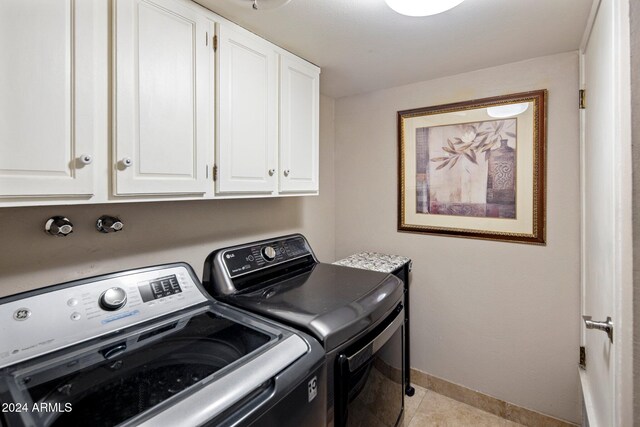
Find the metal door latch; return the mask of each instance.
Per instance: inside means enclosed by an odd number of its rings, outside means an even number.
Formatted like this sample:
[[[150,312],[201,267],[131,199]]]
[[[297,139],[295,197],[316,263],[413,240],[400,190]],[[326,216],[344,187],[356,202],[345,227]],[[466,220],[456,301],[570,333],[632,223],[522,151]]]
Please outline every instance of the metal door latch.
[[[609,338],[611,343],[613,343],[613,325],[611,317],[607,317],[606,321],[602,322],[603,321],[592,321],[592,316],[583,316],[584,323],[587,329],[593,329],[600,330],[606,332]]]

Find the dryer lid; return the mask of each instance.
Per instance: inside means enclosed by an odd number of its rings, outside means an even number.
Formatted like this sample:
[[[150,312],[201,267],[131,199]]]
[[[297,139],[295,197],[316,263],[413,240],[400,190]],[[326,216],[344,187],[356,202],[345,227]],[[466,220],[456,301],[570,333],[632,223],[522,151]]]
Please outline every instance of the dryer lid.
[[[251,292],[228,295],[225,300],[235,305],[280,321],[300,330],[310,333],[323,343],[325,350],[329,351],[362,332],[379,321],[385,313],[392,309],[403,296],[402,282],[394,276],[383,273],[328,264],[318,263],[294,276]]]

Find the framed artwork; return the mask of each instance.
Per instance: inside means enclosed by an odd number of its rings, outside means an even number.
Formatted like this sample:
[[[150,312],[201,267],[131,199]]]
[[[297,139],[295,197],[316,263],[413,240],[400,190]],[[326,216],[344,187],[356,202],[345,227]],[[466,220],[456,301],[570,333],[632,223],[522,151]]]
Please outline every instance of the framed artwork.
[[[399,176],[398,231],[402,231],[545,245],[546,203],[545,172],[546,126],[546,90],[534,91],[398,112]]]

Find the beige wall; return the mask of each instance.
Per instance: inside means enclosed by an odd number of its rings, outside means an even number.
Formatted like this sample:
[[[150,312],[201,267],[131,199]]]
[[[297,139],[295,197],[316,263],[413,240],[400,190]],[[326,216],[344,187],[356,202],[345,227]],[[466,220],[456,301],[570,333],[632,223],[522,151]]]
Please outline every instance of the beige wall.
[[[576,53],[552,56],[338,100],[335,104],[335,148],[334,143],[334,100],[321,97],[320,196],[287,198],[0,209],[0,296],[77,278],[123,269],[174,261],[189,261],[200,275],[204,259],[210,251],[221,246],[293,232],[303,232],[322,261],[330,261],[364,249],[408,255],[414,262],[412,290],[412,363],[414,367],[517,404],[569,420],[578,420],[578,388],[576,362],[579,333],[578,115],[575,107],[578,71]],[[539,88],[549,88],[548,177],[548,246],[542,247],[398,233],[396,229],[396,110],[400,110]],[[67,238],[53,238],[41,231],[45,219],[58,213],[74,220],[76,231]],[[120,215],[127,227],[121,233],[105,235],[94,232],[93,223],[100,214]]]
[[[579,420],[579,398],[577,364],[579,338],[579,146],[577,98],[578,82],[578,53],[566,53],[336,100],[336,256],[340,258],[360,250],[374,250],[405,255],[413,259],[411,328],[412,366],[429,373],[522,406],[571,421]],[[396,232],[397,208],[397,157],[396,112],[401,110],[544,88],[548,89],[548,174],[547,247],[402,233]]]
[[[322,97],[320,111],[320,196],[259,199],[104,205],[9,208],[0,209],[0,296],[74,279],[124,269],[168,262],[187,261],[201,276],[204,259],[210,251],[226,245],[295,232],[305,233],[320,260],[333,261],[334,255],[334,101],[330,98]],[[64,238],[49,236],[42,231],[45,220],[52,215],[64,215],[70,218],[75,226],[74,234]],[[118,215],[125,223],[125,229],[121,233],[101,234],[94,230],[95,220],[102,214]]]

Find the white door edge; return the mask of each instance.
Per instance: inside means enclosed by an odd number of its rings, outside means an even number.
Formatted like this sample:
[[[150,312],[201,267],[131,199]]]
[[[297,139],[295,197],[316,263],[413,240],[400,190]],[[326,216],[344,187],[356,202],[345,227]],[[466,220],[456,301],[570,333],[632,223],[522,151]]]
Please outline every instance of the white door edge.
[[[633,425],[633,280],[632,197],[631,116],[630,41],[629,0],[614,1],[615,32],[614,36],[615,44],[614,48],[616,64],[615,86],[616,104],[616,164],[616,172],[615,200],[617,205],[616,232],[618,238],[616,250],[617,254],[615,300],[616,310],[614,344],[617,348],[615,355],[615,395],[614,399],[615,423],[620,426]]]
[[[617,211],[615,228],[616,242],[616,259],[614,283],[614,297],[615,311],[612,315],[614,323],[614,389],[611,397],[615,420],[610,420],[603,425],[612,423],[616,426],[633,425],[633,259],[632,218],[631,105],[629,0],[614,0],[615,35],[614,54],[616,63],[615,82],[615,115],[616,119],[615,150],[615,163],[616,169],[614,196]],[[586,314],[584,300],[586,290],[585,263],[585,243],[583,238],[585,231],[585,171],[584,167],[585,115],[583,109],[580,113],[580,144],[581,182],[580,186],[581,204],[581,313]],[[585,81],[584,70],[584,54],[601,0],[594,0],[579,52],[580,72],[580,88],[584,88]],[[596,419],[593,403],[589,391],[589,381],[587,372],[580,370],[582,394],[590,426],[598,426],[600,421]],[[581,327],[581,344],[585,342],[586,329]]]
[[[581,393],[583,401],[586,414],[588,419],[589,427],[602,427],[597,419],[591,394],[589,391],[591,389],[588,384],[590,382],[586,373],[583,369],[578,368],[581,387]],[[585,425],[585,420],[583,420],[581,425]]]

